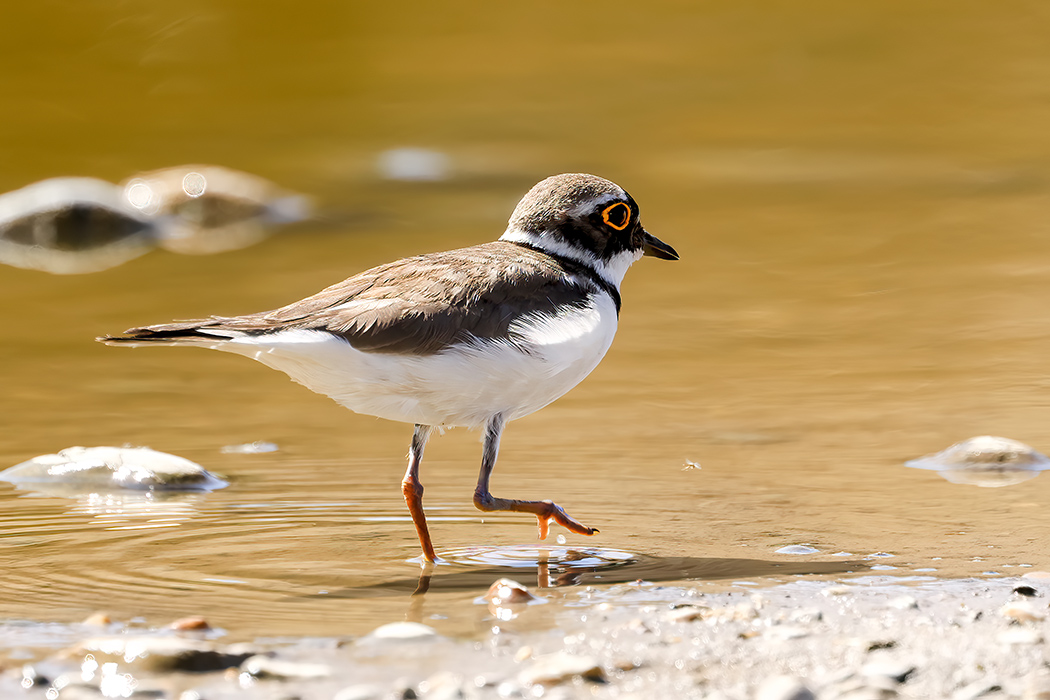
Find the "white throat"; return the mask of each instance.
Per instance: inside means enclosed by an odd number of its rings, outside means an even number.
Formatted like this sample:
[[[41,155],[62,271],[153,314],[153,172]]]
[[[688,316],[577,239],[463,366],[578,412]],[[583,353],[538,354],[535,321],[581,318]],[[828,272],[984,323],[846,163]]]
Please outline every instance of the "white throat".
[[[563,239],[553,236],[545,236],[516,229],[508,228],[499,240],[524,244],[551,254],[571,259],[595,270],[599,276],[618,290],[629,267],[643,255],[643,251],[624,251],[607,260],[599,259],[591,252],[572,245]]]

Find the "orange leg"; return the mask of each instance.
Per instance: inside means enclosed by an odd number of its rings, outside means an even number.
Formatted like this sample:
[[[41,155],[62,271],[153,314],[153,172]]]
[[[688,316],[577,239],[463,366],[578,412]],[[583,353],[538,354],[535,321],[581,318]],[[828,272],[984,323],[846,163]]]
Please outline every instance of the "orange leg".
[[[426,443],[432,430],[431,426],[416,425],[409,454],[409,465],[402,483],[402,491],[416,529],[421,546],[423,559],[427,562],[435,562],[437,558],[432,543],[422,505],[422,497],[424,489],[419,480],[419,468]]]
[[[489,490],[489,481],[496,462],[500,439],[505,423],[502,416],[498,414],[489,421],[485,434],[482,463],[479,478],[473,499],[475,506],[481,511],[500,511],[527,512],[536,515],[538,520],[539,539],[545,539],[549,531],[549,523],[552,519],[558,524],[575,533],[592,536],[600,530],[585,526],[566,514],[564,510],[551,501],[526,501],[493,497]]]

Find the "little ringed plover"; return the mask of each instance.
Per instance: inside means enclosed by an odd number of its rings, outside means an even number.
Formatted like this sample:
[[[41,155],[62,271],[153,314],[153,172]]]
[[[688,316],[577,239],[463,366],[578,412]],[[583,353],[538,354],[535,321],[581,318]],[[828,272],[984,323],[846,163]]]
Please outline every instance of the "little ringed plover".
[[[642,228],[637,204],[625,190],[610,181],[588,174],[562,174],[542,180],[519,201],[502,236],[496,241],[462,249],[410,257],[364,271],[307,298],[275,310],[240,316],[176,322],[130,329],[122,335],[98,338],[110,346],[171,345],[197,346],[241,354],[288,374],[293,380],[355,412],[415,424],[403,490],[426,561],[436,560],[423,509],[419,470],[424,448],[434,427],[482,428],[484,432],[482,463],[473,501],[479,510],[528,512],[537,515],[541,540],[546,537],[550,519],[574,532],[588,536],[598,531],[579,523],[553,502],[499,498],[490,494],[489,483],[505,424],[546,406],[580,383],[598,364],[614,339],[621,303],[619,287],[629,266],[644,255],[677,261],[677,252]]]

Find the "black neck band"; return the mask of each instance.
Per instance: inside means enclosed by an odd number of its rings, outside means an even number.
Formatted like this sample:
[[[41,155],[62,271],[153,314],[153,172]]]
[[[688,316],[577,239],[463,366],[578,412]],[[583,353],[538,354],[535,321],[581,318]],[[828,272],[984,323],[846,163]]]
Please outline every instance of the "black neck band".
[[[617,288],[605,279],[593,268],[578,260],[569,257],[554,253],[532,244],[520,241],[511,241],[517,245],[543,254],[555,260],[570,273],[584,276],[600,288],[607,292],[613,299],[618,316],[621,308],[621,297]]]

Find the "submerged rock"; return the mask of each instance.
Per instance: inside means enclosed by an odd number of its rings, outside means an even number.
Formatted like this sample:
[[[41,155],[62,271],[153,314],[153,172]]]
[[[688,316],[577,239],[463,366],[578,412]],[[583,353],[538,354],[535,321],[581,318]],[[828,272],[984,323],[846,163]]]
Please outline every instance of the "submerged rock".
[[[49,179],[0,195],[0,261],[9,265],[59,274],[89,273],[111,268],[141,255],[151,249],[154,243],[155,222],[123,200],[121,188],[109,182],[92,178],[65,177]]]
[[[205,491],[225,487],[228,483],[211,474],[199,465],[184,458],[143,447],[77,447],[66,448],[56,454],[42,455],[0,472],[0,479],[19,486],[60,483],[83,488],[187,491]]]
[[[124,196],[128,204],[145,215],[159,217],[163,223],[159,231],[158,245],[174,252],[186,254],[212,254],[246,247],[263,239],[275,225],[300,221],[309,217],[309,205],[305,197],[287,191],[260,177],[247,173],[212,165],[184,165],[142,173],[122,183]]]
[[[1006,438],[991,436],[978,436],[953,445],[941,452],[906,462],[907,467],[937,471],[945,479],[953,483],[968,484],[984,487],[1000,487],[1016,484],[1036,477],[1042,471],[1050,469],[1050,459],[1024,443]]]

